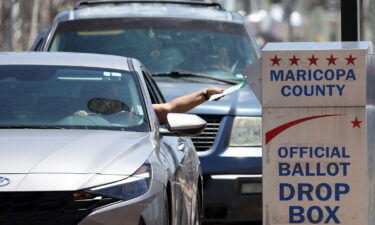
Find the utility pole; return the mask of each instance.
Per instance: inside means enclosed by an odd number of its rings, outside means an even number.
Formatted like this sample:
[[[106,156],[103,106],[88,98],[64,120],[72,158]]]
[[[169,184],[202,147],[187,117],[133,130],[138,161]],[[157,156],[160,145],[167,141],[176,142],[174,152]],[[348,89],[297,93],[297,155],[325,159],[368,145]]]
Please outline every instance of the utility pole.
[[[360,0],[341,0],[341,41],[360,41]]]

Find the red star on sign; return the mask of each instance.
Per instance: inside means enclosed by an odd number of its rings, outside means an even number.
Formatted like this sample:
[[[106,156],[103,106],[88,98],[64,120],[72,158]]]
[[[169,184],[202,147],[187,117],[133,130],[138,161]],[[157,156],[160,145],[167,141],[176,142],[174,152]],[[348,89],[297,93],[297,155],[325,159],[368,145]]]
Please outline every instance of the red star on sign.
[[[298,62],[300,59],[301,58],[296,58],[295,54],[294,56],[293,54],[293,58],[289,58],[290,62],[291,60],[291,65],[295,64],[296,65],[298,66]]]
[[[317,62],[319,58],[315,58],[314,53],[311,58],[308,58],[308,59],[310,62],[310,66],[313,64],[317,65]]]
[[[352,124],[353,122],[353,128],[357,127],[360,128],[360,123],[363,121],[359,121],[357,118],[357,116],[354,121],[351,121]]]
[[[347,60],[347,65],[351,64],[355,65],[354,60],[355,62],[356,58],[352,57],[351,53],[350,56],[348,58],[344,58]]]
[[[272,61],[272,66],[276,65],[276,63],[279,67],[280,66],[279,63],[279,61],[283,60],[281,58],[277,58],[276,54],[273,59],[272,57],[270,60]]]
[[[335,62],[338,58],[334,58],[332,54],[331,54],[330,58],[326,58],[328,61],[329,62],[328,65],[332,64],[336,65]]]

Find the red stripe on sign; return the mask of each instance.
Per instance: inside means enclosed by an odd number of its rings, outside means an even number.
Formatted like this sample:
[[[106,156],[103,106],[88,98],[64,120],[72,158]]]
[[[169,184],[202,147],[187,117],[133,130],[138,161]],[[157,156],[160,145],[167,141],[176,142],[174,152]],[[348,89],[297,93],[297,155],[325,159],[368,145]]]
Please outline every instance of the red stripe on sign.
[[[266,133],[266,144],[267,144],[275,137],[287,129],[298,124],[311,120],[326,117],[337,116],[340,114],[327,114],[329,115],[324,115],[308,117],[299,119],[282,125],[271,130],[267,132]]]

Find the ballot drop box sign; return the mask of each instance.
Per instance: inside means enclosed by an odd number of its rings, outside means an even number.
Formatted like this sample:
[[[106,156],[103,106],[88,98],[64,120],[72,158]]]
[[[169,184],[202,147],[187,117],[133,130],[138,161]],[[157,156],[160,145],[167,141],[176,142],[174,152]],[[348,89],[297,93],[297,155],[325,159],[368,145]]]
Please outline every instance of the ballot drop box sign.
[[[263,225],[312,224],[368,225],[368,207],[369,203],[367,183],[367,164],[366,77],[367,57],[371,48],[371,44],[367,42],[347,43],[275,43],[269,44],[263,49],[262,58],[262,92],[263,118],[262,122],[263,136]]]

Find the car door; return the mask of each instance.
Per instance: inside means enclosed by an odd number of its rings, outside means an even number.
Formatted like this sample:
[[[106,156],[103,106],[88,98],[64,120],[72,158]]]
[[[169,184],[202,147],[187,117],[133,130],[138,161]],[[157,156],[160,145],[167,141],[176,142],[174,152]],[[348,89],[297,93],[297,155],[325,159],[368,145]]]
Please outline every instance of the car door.
[[[192,173],[194,173],[193,162],[194,161],[190,152],[192,149],[194,152],[190,138],[186,137],[161,136],[161,149],[165,152],[160,152],[160,154],[167,154],[166,158],[170,158],[170,166],[172,185],[172,198],[173,219],[172,224],[189,224],[191,220],[192,188]],[[165,102],[164,98],[155,82],[145,69],[143,73],[148,88],[151,96],[152,104],[160,104]]]

